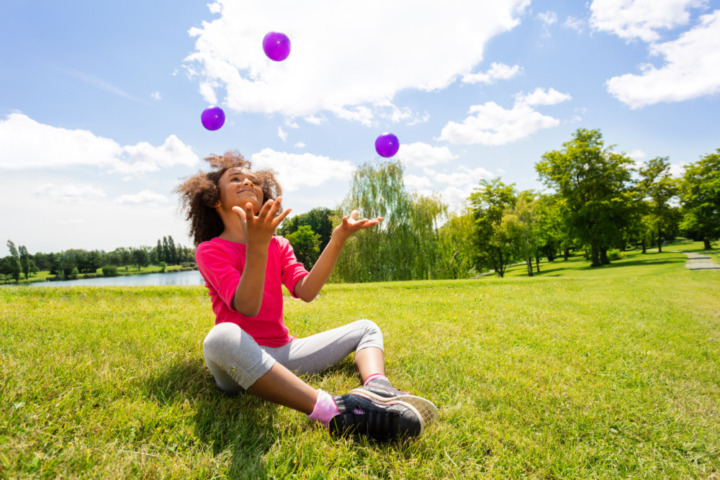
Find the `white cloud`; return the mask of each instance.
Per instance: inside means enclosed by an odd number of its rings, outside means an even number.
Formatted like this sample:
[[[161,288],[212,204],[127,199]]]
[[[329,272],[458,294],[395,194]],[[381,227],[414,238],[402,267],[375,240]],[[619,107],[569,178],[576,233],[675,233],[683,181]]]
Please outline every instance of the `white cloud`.
[[[404,183],[407,188],[412,191],[416,191],[430,189],[432,185],[428,177],[419,176],[410,174],[404,176]]]
[[[438,164],[446,163],[458,157],[452,153],[448,147],[436,147],[420,142],[409,144],[401,144],[397,156],[407,167],[425,167]]]
[[[688,24],[690,20],[690,9],[703,7],[707,4],[707,0],[594,0],[590,7],[592,13],[590,23],[595,29],[612,33],[626,40],[639,39],[645,42],[654,42],[660,39],[659,30],[667,30]]]
[[[538,88],[528,95],[520,94],[516,97],[517,102],[533,106],[540,105],[554,105],[571,99],[571,95],[567,94],[561,93],[554,89],[544,90],[542,88]]]
[[[287,138],[287,132],[282,129],[282,127],[278,127],[278,137],[283,141],[285,141]]]
[[[170,199],[163,195],[149,190],[145,190],[136,194],[128,195],[122,195],[115,200],[116,203],[123,205],[128,205],[152,207],[160,206],[169,203]]]
[[[306,147],[306,145],[305,143],[301,141],[302,142],[298,142],[293,146],[301,149]]]
[[[98,200],[106,196],[105,192],[95,186],[89,185],[73,185],[67,184],[63,185],[59,185],[51,183],[47,183],[41,185],[33,191],[34,195],[41,198],[50,200],[54,202],[65,204],[80,204]]]
[[[485,179],[490,179],[496,177],[492,173],[481,167],[473,169],[465,167],[460,167],[460,169],[450,173],[442,173],[434,172],[429,169],[425,171],[426,176],[406,175],[405,180],[405,184],[408,189],[422,195],[431,195],[435,193],[440,193],[444,202],[447,203],[452,210],[459,210],[465,203],[465,201],[476,187],[480,180]]]
[[[491,84],[496,80],[504,80],[512,78],[522,72],[522,70],[518,65],[510,66],[495,62],[491,64],[489,71],[473,74],[468,74],[463,76],[462,81],[465,83],[475,84],[473,83]]]
[[[343,161],[333,160],[328,157],[315,155],[307,153],[297,154],[276,151],[266,148],[261,151],[252,155],[251,160],[254,168],[265,169],[271,169],[277,173],[278,180],[284,191],[292,191],[307,187],[315,187],[332,180],[347,181],[352,175],[354,168],[349,161]]]
[[[96,136],[87,130],[70,130],[41,124],[20,113],[11,113],[4,121],[0,119],[0,168],[15,170],[44,167],[57,168],[80,164],[95,165],[106,167],[116,162],[116,157],[122,153],[121,147],[113,140]]]
[[[674,178],[681,178],[684,176],[686,168],[686,164],[671,164],[669,170],[670,175]]]
[[[128,174],[141,174],[180,164],[191,166],[198,162],[197,156],[174,135],[170,135],[161,146],[155,147],[145,141],[132,146],[121,146],[111,139],[100,137],[87,130],[73,130],[42,124],[20,113],[14,113],[7,116],[5,121],[0,120],[0,169],[9,169],[14,170],[44,168],[62,168],[75,165],[90,165]]]
[[[430,2],[369,0],[362,3],[279,0],[270,7],[265,3],[246,0],[217,0],[210,9],[220,17],[188,31],[196,40],[195,51],[185,59],[185,65],[190,75],[198,79],[201,93],[209,103],[215,103],[219,96],[224,97],[223,104],[235,112],[281,113],[293,117],[313,117],[317,112],[326,111],[347,119],[367,124],[377,115],[374,107],[388,104],[398,92],[407,89],[429,91],[445,88],[482,61],[485,44],[492,38],[515,27],[530,0],[456,0],[449,2]],[[284,62],[273,62],[265,57],[261,47],[262,38],[269,31],[281,31],[289,36],[292,46],[290,56]],[[427,34],[431,25],[453,25],[437,34]]]
[[[645,152],[639,149],[637,149],[632,151],[627,155],[631,158],[637,162],[637,161],[642,159],[646,157],[647,155]]]
[[[160,101],[161,99],[161,94],[158,92],[153,92],[152,94],[151,92],[151,97],[153,100]]]
[[[133,146],[124,146],[119,160],[114,166],[114,171],[138,175],[148,172],[156,171],[162,168],[178,165],[192,166],[198,162],[198,157],[193,153],[191,148],[178,139],[175,135],[170,135],[161,146],[155,147],[146,142],[141,142]]]
[[[469,115],[462,123],[450,122],[442,129],[440,139],[448,141],[454,144],[470,144],[501,145],[513,142],[530,135],[541,129],[556,127],[560,122],[555,118],[541,114],[533,109],[533,105],[551,105],[570,99],[569,95],[560,93],[553,89],[547,90],[538,89],[528,95],[519,94],[512,109],[506,109],[493,102],[471,106],[469,110]]]
[[[547,12],[543,12],[539,14],[538,13],[538,18],[547,26],[557,23],[558,19],[557,15],[555,12],[549,11]]]
[[[720,9],[710,14],[701,16],[698,25],[684,33],[677,40],[651,45],[650,54],[664,57],[665,63],[660,69],[650,65],[644,66],[641,74],[628,74],[611,78],[607,83],[607,90],[622,102],[634,109],[661,102],[676,102],[713,94],[720,92]]]
[[[574,30],[578,33],[582,33],[584,23],[582,19],[576,18],[572,16],[568,16],[568,17],[564,23],[564,27]]]

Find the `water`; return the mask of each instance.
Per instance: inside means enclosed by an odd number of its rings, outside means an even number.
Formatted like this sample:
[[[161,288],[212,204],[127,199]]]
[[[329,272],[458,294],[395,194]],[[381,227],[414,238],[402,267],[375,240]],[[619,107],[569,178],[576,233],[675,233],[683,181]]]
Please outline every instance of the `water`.
[[[85,279],[45,282],[38,282],[27,284],[30,286],[46,286],[50,287],[61,286],[163,286],[167,285],[172,286],[189,286],[204,285],[205,283],[199,271],[194,270],[181,272],[147,274],[112,277],[101,277],[89,279]]]

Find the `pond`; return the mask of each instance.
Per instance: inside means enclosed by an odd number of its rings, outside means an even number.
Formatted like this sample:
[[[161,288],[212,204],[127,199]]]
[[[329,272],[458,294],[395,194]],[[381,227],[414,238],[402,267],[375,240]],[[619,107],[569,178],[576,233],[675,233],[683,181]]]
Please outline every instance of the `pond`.
[[[56,287],[75,286],[185,286],[189,286],[204,285],[205,283],[199,271],[198,270],[178,272],[146,274],[112,277],[98,277],[98,278],[45,282],[37,282],[28,284],[28,286]]]

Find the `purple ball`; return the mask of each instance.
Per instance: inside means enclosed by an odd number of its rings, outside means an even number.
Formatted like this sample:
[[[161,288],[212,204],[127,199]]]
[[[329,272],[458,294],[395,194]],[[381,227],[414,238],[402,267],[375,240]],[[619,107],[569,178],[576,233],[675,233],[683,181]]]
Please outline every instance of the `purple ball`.
[[[272,60],[277,62],[285,60],[290,55],[291,44],[289,39],[285,34],[276,32],[270,32],[263,38],[263,49],[266,55]]]
[[[394,134],[390,133],[386,133],[378,136],[375,142],[375,148],[377,153],[381,156],[387,158],[394,156],[398,151],[400,145],[398,139]]]
[[[208,130],[215,131],[222,127],[225,121],[225,115],[223,111],[220,107],[211,107],[206,109],[202,112],[201,119],[202,125]]]

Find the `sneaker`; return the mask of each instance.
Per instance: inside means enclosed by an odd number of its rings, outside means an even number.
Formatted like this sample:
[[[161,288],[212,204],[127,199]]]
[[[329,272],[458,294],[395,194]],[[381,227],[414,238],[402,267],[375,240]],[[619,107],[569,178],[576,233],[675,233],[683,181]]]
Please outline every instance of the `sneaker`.
[[[340,412],[331,419],[329,425],[330,433],[336,435],[365,435],[376,440],[385,441],[397,439],[403,437],[412,437],[421,435],[424,425],[422,417],[412,405],[399,400],[372,400],[367,397],[351,394],[340,396],[335,396],[334,399]]]
[[[391,400],[396,401],[400,401],[412,405],[422,417],[424,424],[429,424],[437,420],[438,416],[438,409],[432,402],[424,398],[417,396],[395,389],[388,381],[380,380],[373,380],[363,387],[351,390],[349,394],[361,396],[369,399],[373,401],[386,402]]]

